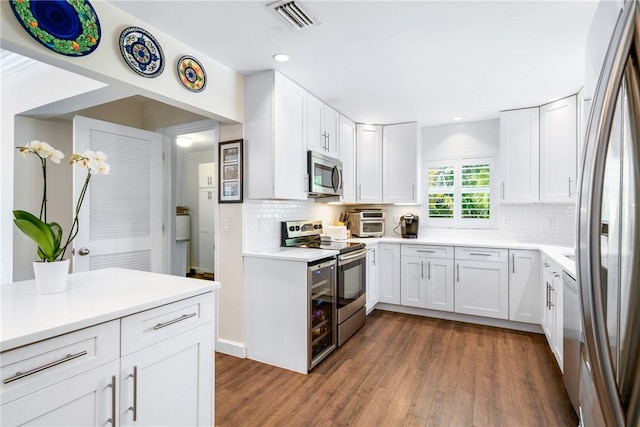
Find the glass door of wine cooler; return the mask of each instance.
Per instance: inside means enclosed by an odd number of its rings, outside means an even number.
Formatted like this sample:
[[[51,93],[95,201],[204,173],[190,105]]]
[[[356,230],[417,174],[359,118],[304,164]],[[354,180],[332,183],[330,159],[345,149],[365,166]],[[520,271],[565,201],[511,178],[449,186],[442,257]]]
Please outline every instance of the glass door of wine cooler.
[[[336,259],[330,259],[321,261],[314,265],[310,265],[308,275],[309,299],[309,335],[308,340],[309,346],[308,351],[309,369],[311,369],[332,351],[336,348]]]

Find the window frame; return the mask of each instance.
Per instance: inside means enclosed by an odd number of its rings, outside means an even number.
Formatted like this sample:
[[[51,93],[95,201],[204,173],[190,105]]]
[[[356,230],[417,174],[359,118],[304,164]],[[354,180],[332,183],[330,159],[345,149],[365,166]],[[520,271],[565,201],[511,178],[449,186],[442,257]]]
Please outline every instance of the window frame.
[[[497,213],[498,181],[497,172],[495,168],[495,156],[478,156],[476,157],[461,157],[427,161],[423,162],[423,181],[426,185],[424,210],[424,214],[426,219],[425,223],[427,227],[438,228],[458,228],[481,229],[497,229]],[[485,192],[489,194],[490,201],[489,206],[489,219],[469,218],[462,218],[462,194],[466,191],[462,186],[462,166],[478,165],[484,164],[489,165],[490,173],[490,184],[486,191],[482,191],[482,186],[475,191]],[[453,191],[454,197],[453,210],[453,218],[431,218],[429,215],[430,194],[439,193],[429,188],[429,168],[442,168],[444,167],[453,167],[454,173],[454,180]]]

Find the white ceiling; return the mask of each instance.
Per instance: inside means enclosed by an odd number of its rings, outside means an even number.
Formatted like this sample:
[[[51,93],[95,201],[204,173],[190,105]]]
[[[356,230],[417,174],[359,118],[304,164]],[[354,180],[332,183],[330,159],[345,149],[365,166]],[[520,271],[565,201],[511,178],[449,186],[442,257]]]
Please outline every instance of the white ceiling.
[[[356,122],[390,123],[412,121],[427,125],[450,123],[453,117],[459,116],[468,121],[497,118],[500,110],[540,105],[549,99],[576,93],[582,85],[586,34],[598,2],[585,0],[565,1],[334,1],[304,1],[304,5],[320,20],[320,25],[301,31],[291,30],[265,6],[272,1],[134,0],[111,0],[115,5],[237,71],[246,74],[274,67]],[[276,63],[271,55],[282,52],[292,57],[288,63]]]

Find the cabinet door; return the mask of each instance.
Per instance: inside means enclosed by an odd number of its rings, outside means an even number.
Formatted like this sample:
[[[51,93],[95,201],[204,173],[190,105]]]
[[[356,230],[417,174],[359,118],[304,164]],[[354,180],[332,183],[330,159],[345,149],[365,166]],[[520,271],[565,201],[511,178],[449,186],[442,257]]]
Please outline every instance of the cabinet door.
[[[576,96],[571,96],[540,107],[540,202],[549,202],[571,203],[575,201],[576,186],[577,144],[577,109]]]
[[[116,360],[18,399],[4,405],[0,409],[1,425],[6,426],[24,425],[45,426],[94,426],[117,425],[118,419],[113,424],[109,421],[113,416],[118,414],[118,391],[119,383],[116,383],[119,362]]]
[[[307,93],[307,149],[325,154],[327,154],[326,141],[324,134],[323,124],[324,116],[324,104],[317,98]]]
[[[365,125],[357,124],[356,158],[357,190],[357,203],[382,203],[382,167],[383,163],[382,158],[382,126],[376,125]]]
[[[427,262],[424,257],[408,256],[402,256],[401,261],[401,272],[400,276],[401,286],[401,290],[400,295],[401,305],[423,308],[427,308],[427,275],[426,270],[427,266]]]
[[[306,152],[304,142],[306,138],[305,126],[306,110],[306,91],[279,73],[275,73],[274,90],[273,97],[274,111],[273,172],[274,176],[273,189],[274,198],[278,199],[307,200],[307,177]],[[260,161],[268,161],[267,158]]]
[[[182,425],[199,426],[212,425],[213,379],[214,356],[213,339],[215,333],[212,322],[142,349],[121,359],[120,380],[121,387],[120,402],[120,425],[152,426],[167,425]]]
[[[215,163],[211,162],[209,163],[202,163],[198,165],[199,167],[198,175],[199,179],[199,188],[213,187],[216,185],[214,180],[215,176]]]
[[[370,313],[378,302],[378,275],[376,262],[377,252],[377,247],[367,248],[367,271],[366,306],[367,314]]]
[[[555,327],[553,323],[554,319],[553,314],[553,307],[551,304],[551,290],[553,286],[553,277],[551,269],[551,266],[546,259],[543,260],[542,275],[542,284],[541,295],[542,299],[541,310],[542,310],[541,317],[541,325],[550,346],[553,350],[554,345],[553,338],[555,334]]]
[[[557,270],[554,275],[553,280],[552,298],[554,322],[554,342],[553,351],[561,371],[563,372],[563,338],[564,334],[563,327],[563,287],[562,270]]]
[[[427,282],[426,287],[427,295],[426,308],[431,309],[452,312],[454,311],[454,263],[453,259],[426,258],[426,274]]]
[[[344,116],[340,115],[340,128],[339,137],[340,155],[339,157],[343,164],[343,192],[342,201],[345,203],[356,203],[356,127],[355,123]]]
[[[324,117],[323,124],[326,141],[326,154],[331,157],[335,158],[339,158],[340,151],[339,140],[340,115],[337,111],[325,104],[324,107]]]
[[[509,312],[508,307],[508,263],[494,262],[472,261],[462,260],[464,261],[456,261],[455,306],[455,312],[460,313],[503,319],[508,319]]]
[[[400,304],[400,245],[396,244],[380,244],[377,251],[378,265],[378,300],[383,303]]]
[[[204,272],[214,272],[214,226],[215,204],[215,191],[212,189],[199,189],[199,205],[198,210],[199,214],[198,227],[199,232],[198,239],[199,237],[198,247],[199,251],[198,260],[198,268]]]
[[[510,250],[509,289],[509,320],[536,324],[540,323],[541,308],[540,291],[540,253],[536,251]]]
[[[418,144],[417,123],[407,123],[383,126],[383,203],[417,203],[418,191],[418,162],[422,160],[418,153]]]
[[[501,183],[501,201],[508,203],[533,203],[539,201],[539,107],[500,112],[500,161],[502,178]]]

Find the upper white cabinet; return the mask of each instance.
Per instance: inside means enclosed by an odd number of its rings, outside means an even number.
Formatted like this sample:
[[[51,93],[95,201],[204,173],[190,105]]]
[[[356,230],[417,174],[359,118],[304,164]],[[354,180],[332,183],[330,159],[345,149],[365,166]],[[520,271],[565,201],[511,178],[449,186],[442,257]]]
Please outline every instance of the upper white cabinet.
[[[307,199],[307,191],[308,183],[305,142],[307,137],[306,122],[307,92],[302,88],[276,71],[270,70],[245,77],[245,117],[244,130],[246,161],[246,185],[247,197],[251,199],[281,199],[302,200]]]
[[[356,203],[383,203],[383,175],[382,171],[383,165],[382,125],[371,125],[357,124],[356,149]]]
[[[575,95],[544,105],[540,107],[540,202],[571,203],[575,202],[577,167],[577,99]]]
[[[339,121],[340,125],[339,132],[340,159],[343,165],[343,192],[342,201],[345,203],[356,203],[356,124],[345,116],[340,115]]]
[[[198,177],[199,187],[204,188],[215,187],[215,163],[211,162],[209,163],[201,163],[198,165],[199,169]]]
[[[418,134],[416,122],[382,126],[383,142],[383,160],[382,164],[383,178],[382,194],[384,203],[418,203],[419,163],[421,159],[418,148]]]
[[[539,107],[525,109],[502,111],[500,115],[500,162],[502,179],[501,184],[501,201],[507,203],[533,203],[539,201],[539,148],[540,144],[539,131]]]
[[[509,278],[509,320],[517,321],[535,324],[540,324],[541,318],[540,285],[541,283],[540,274],[540,254],[538,251],[520,250],[509,250],[510,259]]]
[[[340,117],[339,113],[312,95],[308,94],[307,97],[307,149],[319,152],[333,158],[339,158],[339,125]]]

